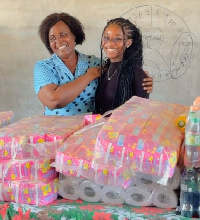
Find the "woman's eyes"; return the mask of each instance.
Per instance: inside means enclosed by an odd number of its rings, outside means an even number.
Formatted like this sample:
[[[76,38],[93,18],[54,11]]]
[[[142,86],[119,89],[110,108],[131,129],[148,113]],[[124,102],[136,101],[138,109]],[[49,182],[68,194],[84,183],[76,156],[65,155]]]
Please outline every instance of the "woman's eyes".
[[[51,41],[55,41],[57,39],[55,37],[51,37],[50,40]]]
[[[68,34],[66,33],[61,33],[61,36],[68,36]]]
[[[113,39],[115,43],[116,42],[120,42],[124,40],[123,39],[119,37],[117,37]]]
[[[104,41],[109,41],[110,39],[111,38],[107,36],[103,36],[102,39]]]
[[[102,41],[107,43],[107,42],[111,41],[115,43],[119,43],[123,41],[123,38],[119,37],[111,38],[108,36],[103,36],[102,39]]]
[[[70,36],[66,33],[60,33],[60,38]],[[50,37],[50,40],[51,42],[56,41],[56,37],[55,36],[51,36],[53,37]]]

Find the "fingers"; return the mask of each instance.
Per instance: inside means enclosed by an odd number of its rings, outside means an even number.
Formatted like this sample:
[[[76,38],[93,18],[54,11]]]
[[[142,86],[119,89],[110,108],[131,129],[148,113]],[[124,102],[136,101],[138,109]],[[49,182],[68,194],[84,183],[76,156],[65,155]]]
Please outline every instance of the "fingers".
[[[146,93],[152,93],[153,89],[153,87],[144,87],[142,88],[148,92]]]
[[[148,93],[152,93],[153,92],[153,88],[151,87],[144,87],[144,90],[148,91],[146,92]]]
[[[99,74],[101,74],[102,69],[103,68],[99,66],[97,67],[96,68]]]
[[[148,71],[144,71],[147,76],[149,76],[149,75]]]
[[[142,82],[143,89],[147,91],[147,93],[152,93],[153,89],[153,81],[146,81],[144,80],[143,84]]]
[[[143,81],[146,82],[152,82],[153,84],[153,78],[151,77],[146,77],[148,78],[144,78]]]
[[[148,86],[154,87],[153,86],[153,82],[151,81],[143,81],[142,85],[143,87]]]
[[[153,78],[149,76],[149,75],[148,71],[144,71],[147,76],[147,77],[143,79],[143,84],[142,82],[143,89],[147,91],[147,93],[152,93],[153,89]]]

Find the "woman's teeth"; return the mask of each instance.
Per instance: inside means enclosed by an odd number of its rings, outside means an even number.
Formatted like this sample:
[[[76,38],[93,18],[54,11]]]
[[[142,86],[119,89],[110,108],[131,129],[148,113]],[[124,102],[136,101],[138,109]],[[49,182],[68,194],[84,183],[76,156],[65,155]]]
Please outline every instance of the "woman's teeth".
[[[56,48],[59,50],[61,50],[65,48],[67,46],[65,45],[61,47]]]
[[[108,53],[109,52],[113,52],[117,50],[115,49],[111,49],[107,48]]]

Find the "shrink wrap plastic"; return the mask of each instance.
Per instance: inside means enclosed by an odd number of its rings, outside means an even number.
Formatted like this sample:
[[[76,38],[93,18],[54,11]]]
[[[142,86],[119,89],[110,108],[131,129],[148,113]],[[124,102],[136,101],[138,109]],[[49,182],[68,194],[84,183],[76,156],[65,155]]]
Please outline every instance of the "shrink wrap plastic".
[[[74,200],[81,199],[90,202],[97,202],[101,201],[105,203],[117,204],[121,204],[125,203],[134,206],[152,206],[152,205],[163,208],[175,208],[178,203],[178,198],[173,189],[172,186],[165,186],[153,183],[151,184],[156,188],[150,187],[145,187],[145,183],[141,186],[134,184],[126,188],[119,187],[113,186],[101,186],[91,181],[84,179],[73,177],[66,176],[60,173],[59,184],[59,193],[63,198],[68,199]],[[138,183],[137,179],[135,182]]]
[[[106,124],[104,124],[97,136],[95,145],[93,162],[92,165],[93,168],[97,167],[100,169],[107,169],[111,172],[117,172],[124,167],[130,167],[133,173],[140,174],[147,174],[154,177],[154,182],[156,182],[163,184],[167,184],[168,179],[173,175],[179,156],[180,149],[184,138],[181,130],[176,126],[175,121],[179,116],[187,111],[189,107],[181,105],[168,103],[140,98],[135,96],[134,95],[131,99],[121,106],[113,111]]]

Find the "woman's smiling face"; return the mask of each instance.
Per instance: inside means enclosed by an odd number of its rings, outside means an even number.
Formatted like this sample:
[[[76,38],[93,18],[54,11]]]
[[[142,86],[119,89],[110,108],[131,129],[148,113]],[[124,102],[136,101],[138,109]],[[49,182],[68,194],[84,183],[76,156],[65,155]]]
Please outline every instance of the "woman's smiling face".
[[[59,21],[53,26],[52,27],[49,32],[49,40],[50,46],[53,52],[59,56],[62,59],[68,58],[71,54],[74,54],[75,50],[75,37],[72,33],[70,29],[63,21]]]
[[[130,43],[131,40],[127,39],[127,38],[123,32],[121,26],[120,26],[116,24],[111,24],[105,28],[104,33],[102,37],[102,46],[105,53],[107,57],[108,58],[112,61],[110,62],[117,62],[122,61],[124,52],[126,48]]]

